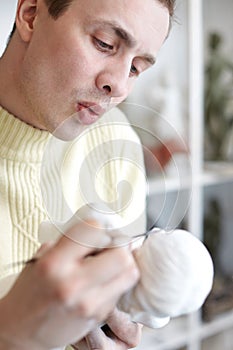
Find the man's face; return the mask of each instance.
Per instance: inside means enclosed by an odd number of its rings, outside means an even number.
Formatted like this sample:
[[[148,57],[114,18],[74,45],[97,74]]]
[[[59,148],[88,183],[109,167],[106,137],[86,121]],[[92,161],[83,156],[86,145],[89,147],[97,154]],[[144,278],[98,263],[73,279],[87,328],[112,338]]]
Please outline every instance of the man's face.
[[[96,121],[106,109],[121,102],[127,97],[139,75],[151,66],[168,32],[169,20],[168,10],[155,0],[74,0],[66,12],[56,20],[50,17],[46,6],[43,0],[39,0],[37,16],[34,22],[34,32],[26,50],[21,72],[21,90],[24,96],[27,118],[33,118],[34,125],[52,132],[66,119],[75,113],[79,113],[79,120],[84,124],[90,124]]]

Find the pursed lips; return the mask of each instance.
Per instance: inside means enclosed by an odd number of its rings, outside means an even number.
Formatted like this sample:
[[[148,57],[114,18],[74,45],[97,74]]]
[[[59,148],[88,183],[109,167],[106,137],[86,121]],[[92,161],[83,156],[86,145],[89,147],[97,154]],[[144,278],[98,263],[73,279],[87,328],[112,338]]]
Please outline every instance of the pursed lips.
[[[100,104],[87,102],[82,102],[78,103],[78,112],[86,109],[90,111],[92,113],[98,116],[99,116],[103,115],[106,111],[107,108],[103,108]]]
[[[108,107],[107,103],[105,108],[100,105],[100,104],[92,102],[86,102],[81,101],[83,102],[78,102],[76,106],[77,116],[80,123],[84,125],[90,125],[94,123],[107,111],[109,106]]]

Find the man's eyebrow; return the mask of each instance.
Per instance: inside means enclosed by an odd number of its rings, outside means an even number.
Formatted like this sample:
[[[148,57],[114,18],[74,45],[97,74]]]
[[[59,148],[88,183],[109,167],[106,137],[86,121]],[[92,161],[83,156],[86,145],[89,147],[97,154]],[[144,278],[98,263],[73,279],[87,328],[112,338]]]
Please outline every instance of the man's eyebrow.
[[[118,37],[119,37],[123,40],[124,40],[128,47],[134,47],[136,44],[136,42],[134,38],[126,31],[122,28],[118,26],[114,26],[114,24],[112,27]],[[146,53],[140,56],[150,64],[150,65],[154,65],[156,61],[156,59],[151,55]]]
[[[129,48],[136,46],[136,41],[131,34],[126,31],[119,23],[114,21],[101,20],[99,21],[95,21],[94,24],[99,25],[103,27],[108,27],[113,30],[118,37],[124,41]],[[146,61],[151,65],[154,65],[156,61],[156,60],[153,55],[146,53],[142,55],[139,56]]]

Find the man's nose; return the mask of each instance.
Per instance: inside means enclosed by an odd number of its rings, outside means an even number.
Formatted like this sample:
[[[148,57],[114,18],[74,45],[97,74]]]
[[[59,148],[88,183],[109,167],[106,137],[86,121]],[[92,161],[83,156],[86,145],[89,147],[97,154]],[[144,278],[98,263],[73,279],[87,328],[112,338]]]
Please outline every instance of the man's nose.
[[[96,83],[97,87],[101,92],[110,97],[118,97],[127,96],[129,92],[129,69],[128,65],[123,65],[115,66],[117,65],[110,67],[108,67],[99,73],[96,79]]]

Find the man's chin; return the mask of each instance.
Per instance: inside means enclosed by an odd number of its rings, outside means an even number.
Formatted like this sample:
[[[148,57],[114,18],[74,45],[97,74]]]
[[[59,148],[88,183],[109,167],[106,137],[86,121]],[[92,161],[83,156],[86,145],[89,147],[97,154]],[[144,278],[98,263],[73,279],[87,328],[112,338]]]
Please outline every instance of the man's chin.
[[[78,137],[87,127],[88,125],[81,124],[79,120],[73,116],[71,116],[61,123],[52,133],[53,136],[64,141],[71,141]]]

